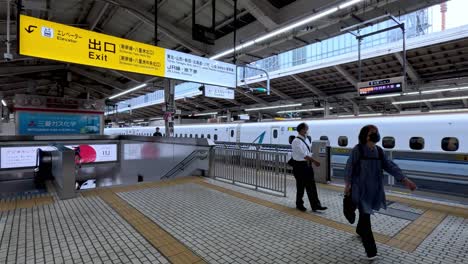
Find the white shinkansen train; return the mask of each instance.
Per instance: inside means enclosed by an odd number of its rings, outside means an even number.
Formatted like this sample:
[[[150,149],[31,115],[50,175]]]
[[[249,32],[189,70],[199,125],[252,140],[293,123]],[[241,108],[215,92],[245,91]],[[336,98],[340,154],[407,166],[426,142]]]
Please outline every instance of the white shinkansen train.
[[[196,138],[207,138],[221,142],[231,142],[288,145],[291,137],[297,135],[296,128],[299,123],[306,122],[309,126],[309,134],[312,140],[328,140],[332,147],[346,147],[351,148],[357,144],[359,131],[364,125],[371,124],[376,125],[379,129],[382,139],[379,143],[384,149],[391,150],[428,152],[463,153],[468,153],[468,113],[454,113],[452,114],[434,114],[399,116],[388,116],[332,119],[285,121],[250,123],[202,124],[192,125],[181,125],[175,127],[175,137]],[[155,127],[133,127],[129,128],[108,128],[103,132],[108,135],[134,135],[151,136],[155,131]],[[160,133],[165,133],[163,126]]]

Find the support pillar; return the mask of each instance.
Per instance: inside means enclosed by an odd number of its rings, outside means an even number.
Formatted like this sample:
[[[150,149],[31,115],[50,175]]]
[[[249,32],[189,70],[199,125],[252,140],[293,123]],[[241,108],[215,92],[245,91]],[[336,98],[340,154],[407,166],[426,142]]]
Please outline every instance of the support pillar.
[[[232,120],[232,115],[231,111],[227,111],[227,115],[226,113],[227,118],[227,122],[231,122]]]
[[[357,104],[353,104],[353,114],[354,116],[358,116],[359,114],[359,106]]]
[[[165,112],[164,116],[165,124],[165,131],[166,137],[173,137],[174,135],[174,125],[175,103],[175,80],[165,79],[164,84],[165,107]]]
[[[328,101],[329,100],[325,100],[324,105],[324,116],[325,118],[329,117],[330,113],[330,105]]]

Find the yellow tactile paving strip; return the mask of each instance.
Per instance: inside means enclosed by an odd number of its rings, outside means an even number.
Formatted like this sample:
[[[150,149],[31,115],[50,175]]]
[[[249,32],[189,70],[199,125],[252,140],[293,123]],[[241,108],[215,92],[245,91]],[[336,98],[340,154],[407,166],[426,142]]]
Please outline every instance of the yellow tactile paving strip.
[[[468,218],[468,210],[464,208],[447,205],[430,203],[431,202],[422,201],[409,198],[392,195],[386,195],[387,200],[404,204],[425,210],[438,211],[438,212],[448,214],[465,218]],[[343,192],[343,187],[333,185],[323,184],[318,184],[317,183],[318,187],[332,190],[336,191]]]
[[[98,196],[111,206],[113,209],[131,225],[165,257],[173,264],[190,264],[195,263],[200,264],[206,262],[194,253],[187,247],[176,239],[150,219],[119,197],[116,193],[132,191],[143,189],[180,184],[188,182],[192,182],[196,179],[190,178],[186,178],[178,180],[139,184],[130,186],[114,187],[87,191],[82,193],[83,196]]]
[[[50,204],[54,202],[54,200],[52,196],[45,196],[41,197],[34,197],[27,199],[22,199],[7,201],[1,200],[0,203],[0,211],[5,211],[23,208],[30,208],[47,204]]]
[[[422,215],[402,230],[390,240],[387,244],[388,245],[399,248],[406,251],[411,252],[415,250],[433,231],[444,219],[448,215],[437,211],[428,210]]]
[[[305,219],[310,221],[337,229],[343,231],[354,234],[355,232],[353,226],[334,221],[314,214],[305,213],[289,207],[275,203],[264,200],[241,193],[202,181],[198,181],[197,183],[205,187],[219,191],[241,199],[242,199],[261,205],[286,213],[293,216]],[[374,233],[375,240],[381,243],[386,243],[392,238],[382,234]]]
[[[195,263],[206,263],[205,261],[147,217],[119,197],[116,193],[188,183],[195,183],[230,195],[245,200],[277,210],[285,213],[339,230],[354,234],[354,227],[313,214],[304,213],[292,208],[241,193],[205,182],[201,177],[186,177],[173,180],[138,184],[129,186],[119,186],[89,190],[80,192],[81,196],[99,196],[105,201],[128,222],[163,255],[172,263],[178,264]],[[389,200],[409,205],[426,210],[423,214],[393,237],[377,233],[374,233],[376,241],[410,252],[414,251],[433,231],[444,219],[448,214],[468,218],[468,210],[451,206],[432,204],[428,202],[388,195]],[[8,201],[0,200],[0,211],[12,210],[18,208],[30,208],[55,202],[53,196],[42,196]],[[321,184],[317,184],[321,187],[337,191],[343,191],[343,187]]]

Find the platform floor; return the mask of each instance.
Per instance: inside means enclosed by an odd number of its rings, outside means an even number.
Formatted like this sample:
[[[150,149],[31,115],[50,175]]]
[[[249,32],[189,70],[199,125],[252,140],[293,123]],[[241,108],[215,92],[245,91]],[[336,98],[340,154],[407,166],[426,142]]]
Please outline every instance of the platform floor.
[[[323,204],[330,208],[323,213],[301,212],[294,209],[294,181],[288,181],[288,197],[279,197],[215,180],[190,177],[175,180],[85,191],[76,199],[60,201],[53,196],[30,197],[0,202],[0,263],[266,263],[368,263],[360,241],[354,233],[354,227],[348,224],[341,213],[341,191],[335,187],[319,185],[319,194]],[[386,212],[379,213],[372,217],[373,225],[381,258],[372,263],[468,263],[468,208],[433,205],[419,201],[406,201],[397,197]]]

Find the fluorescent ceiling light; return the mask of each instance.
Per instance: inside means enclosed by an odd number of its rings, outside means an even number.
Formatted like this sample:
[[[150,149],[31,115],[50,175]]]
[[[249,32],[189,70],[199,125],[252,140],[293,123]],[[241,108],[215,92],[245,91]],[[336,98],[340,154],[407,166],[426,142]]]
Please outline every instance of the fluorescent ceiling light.
[[[405,93],[399,93],[391,94],[377,95],[367,96],[364,98],[369,99],[375,99],[382,98],[393,97],[409,95],[416,95],[420,93],[418,92],[409,92]]]
[[[2,105],[6,107],[7,105],[6,101],[3,99],[1,101]]]
[[[447,109],[433,110],[428,111],[431,113],[442,113],[459,112],[468,112],[468,108],[465,108],[461,109]]]
[[[282,105],[272,106],[262,107],[247,109],[244,110],[246,111],[250,111],[263,110],[279,108],[293,107],[302,106],[302,104],[290,104],[288,105]]]
[[[343,9],[358,3],[364,0],[352,0],[350,1],[349,1],[338,6],[339,9]]]
[[[417,95],[421,93],[422,94],[429,94],[442,92],[455,91],[461,91],[468,90],[468,86],[466,87],[459,87],[447,88],[430,90],[426,90],[419,92],[395,93],[397,94],[387,94],[381,95],[367,96],[366,99],[373,99],[382,98],[393,97],[409,95]]]
[[[109,97],[109,99],[114,99],[123,95],[130,93],[134,91],[142,88],[146,86],[148,84],[144,83],[142,84],[141,84],[137,86],[122,92],[115,95]]]
[[[157,117],[149,119],[151,121],[161,120],[164,118],[162,117]]]
[[[311,109],[304,109],[288,110],[280,111],[276,112],[279,114],[284,113],[288,113],[305,112],[322,111],[326,110],[323,108],[313,108]],[[333,109],[333,107],[331,107],[328,109]]]
[[[209,113],[202,113],[194,114],[194,116],[203,116],[212,115],[216,115],[219,113],[215,112],[211,112]]]
[[[236,46],[235,49],[230,49],[222,52],[209,58],[215,60],[230,54],[235,51],[239,51],[246,48],[259,43],[266,40],[274,37],[278,35],[294,29],[334,13],[340,9],[343,9],[352,6],[364,0],[351,0],[346,2],[339,5],[318,13],[314,14],[296,22],[273,31],[248,42]]]
[[[382,113],[372,113],[368,114],[359,114],[358,117],[366,117],[377,116],[381,116],[384,114]]]
[[[133,122],[144,122],[144,120],[142,119],[136,119],[138,120],[133,120]]]
[[[468,96],[463,96],[459,97],[455,97],[437,98],[427,99],[417,100],[401,101],[397,101],[391,103],[395,105],[404,104],[420,103],[427,102],[431,102],[448,101],[459,100],[468,99]]]
[[[432,90],[421,91],[422,94],[426,94],[442,92],[453,91],[459,91],[468,90],[468,87],[455,87],[453,88],[438,89]]]

